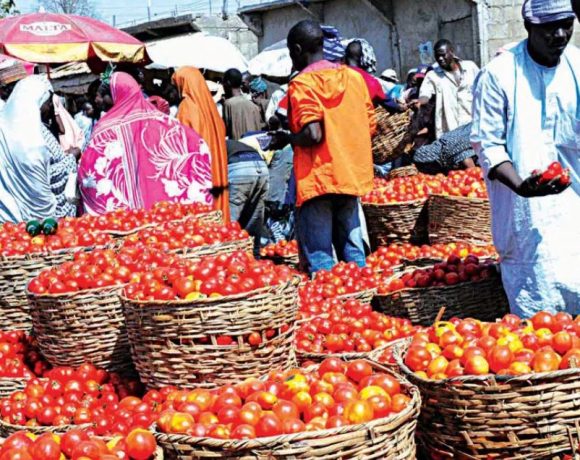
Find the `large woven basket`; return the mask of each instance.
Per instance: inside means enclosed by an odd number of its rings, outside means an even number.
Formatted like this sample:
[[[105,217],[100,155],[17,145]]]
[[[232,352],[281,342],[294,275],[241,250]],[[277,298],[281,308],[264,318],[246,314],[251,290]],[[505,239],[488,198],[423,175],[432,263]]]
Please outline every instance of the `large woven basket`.
[[[374,297],[376,293],[376,289],[367,289],[365,290],[336,296],[337,299],[346,300],[357,300],[363,303],[370,303]]]
[[[384,108],[380,107],[376,109],[377,130],[372,140],[372,148],[374,164],[382,164],[393,161],[411,149],[413,140],[412,119],[412,112],[408,111],[396,114],[390,114]]]
[[[293,345],[295,332],[294,328],[298,305],[298,278],[284,285],[266,288],[233,296],[201,299],[194,301],[135,301],[122,298],[133,359],[142,381],[150,388],[171,385],[182,387],[213,387],[265,374],[273,369],[284,369],[294,364]],[[250,347],[243,339],[253,332],[261,332],[264,343],[256,347]],[[217,340],[221,335],[234,338],[233,345],[218,345]],[[275,331],[275,337],[267,339],[268,331]]]
[[[0,398],[4,398],[9,397],[12,393],[23,390],[25,388],[27,380],[23,378],[0,378]]]
[[[40,351],[52,366],[78,366],[84,362],[91,362],[97,366],[110,371],[124,372],[130,370],[132,366],[129,343],[126,331],[125,320],[119,296],[122,286],[115,286],[88,290],[65,294],[48,294],[36,295],[29,293],[29,298],[34,332]]]
[[[378,363],[378,361],[372,359],[373,357],[378,355],[394,343],[393,342],[369,352],[358,352],[336,353],[313,353],[296,350],[296,356],[299,364],[302,365],[307,362],[320,363],[328,358],[338,358],[344,361],[350,361],[358,359],[364,359]]]
[[[445,307],[445,318],[457,317],[462,318],[470,317],[484,321],[494,321],[509,312],[508,301],[499,275],[476,282],[465,282],[450,286],[419,288],[407,288],[384,295],[375,295],[373,301],[376,309],[390,316],[409,318],[414,325],[432,325],[441,307]]]
[[[465,376],[439,380],[426,380],[414,374],[404,363],[404,355],[409,342],[405,341],[405,345],[397,348],[395,358],[404,376],[420,389],[422,400],[422,406],[418,429],[418,436],[426,451],[438,455],[437,458],[486,460],[491,458],[512,459],[546,459],[560,458],[561,454],[570,453],[578,443],[580,435],[578,429],[580,422],[580,368],[518,376]]]
[[[238,251],[242,251],[252,253],[254,244],[253,238],[249,237],[243,239],[201,246],[190,248],[181,248],[170,252],[186,259],[196,260],[206,256],[214,256],[220,254],[229,254]]]
[[[384,246],[394,242],[412,242],[418,244],[426,243],[427,237],[427,212],[425,199],[401,203],[379,204],[364,203],[362,204],[365,216],[372,249],[375,250],[380,246]]]
[[[389,460],[411,460],[416,459],[415,431],[419,409],[421,403],[417,389],[405,380],[401,380],[401,386],[411,398],[409,406],[399,413],[382,419],[378,419],[364,424],[352,425],[339,428],[247,440],[223,440],[212,438],[196,438],[186,435],[156,433],[157,442],[163,447],[167,460],[188,460],[220,458],[230,460],[297,460],[301,459],[334,460],[374,459]],[[371,364],[382,372],[389,372],[384,367]]]
[[[485,199],[438,195],[431,195],[428,201],[429,239],[430,243],[447,243],[459,241],[477,244],[493,244],[491,232],[491,213],[489,201]]]
[[[4,257],[0,255],[0,316],[3,330],[29,330],[32,326],[27,297],[26,293],[28,282],[43,270],[73,259],[74,252],[91,250],[93,248],[71,248],[49,253],[36,253],[19,256]]]

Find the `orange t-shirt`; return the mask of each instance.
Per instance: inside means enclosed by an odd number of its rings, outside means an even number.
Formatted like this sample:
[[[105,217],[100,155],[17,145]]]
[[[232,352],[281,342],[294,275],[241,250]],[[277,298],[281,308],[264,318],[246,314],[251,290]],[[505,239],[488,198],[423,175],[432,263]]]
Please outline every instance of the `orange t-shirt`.
[[[310,122],[320,122],[323,127],[323,141],[314,147],[294,147],[294,163],[297,193],[296,205],[299,206],[308,200],[324,194],[342,194],[361,196],[372,190],[373,172],[371,137],[376,128],[375,112],[364,79],[355,71],[345,66],[322,61],[311,66],[294,78],[289,85],[289,121],[291,132],[298,133]]]

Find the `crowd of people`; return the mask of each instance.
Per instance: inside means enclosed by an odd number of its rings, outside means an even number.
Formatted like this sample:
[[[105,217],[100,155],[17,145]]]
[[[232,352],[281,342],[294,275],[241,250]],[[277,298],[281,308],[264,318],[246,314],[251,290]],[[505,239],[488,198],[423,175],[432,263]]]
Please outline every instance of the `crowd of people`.
[[[343,48],[338,30],[305,19],[289,30],[287,42],[294,73],[280,85],[234,68],[225,72],[220,82],[207,80],[201,71],[192,67],[179,68],[159,86],[147,87],[142,69],[109,69],[87,90],[87,96],[71,105],[54,91],[47,77],[10,71],[10,79],[0,74],[2,106],[0,113],[0,221],[18,222],[38,218],[73,216],[84,213],[99,214],[119,208],[147,208],[162,200],[207,203],[222,211],[225,220],[237,220],[254,238],[256,256],[262,244],[297,237],[304,269],[311,273],[331,268],[338,259],[364,265],[369,246],[360,197],[371,190],[374,176],[411,162],[424,172],[435,173],[481,165],[485,172],[492,208],[494,241],[501,258],[504,285],[514,311],[527,316],[540,309],[553,308],[580,311],[580,280],[572,267],[580,255],[578,220],[580,213],[580,50],[569,44],[580,0],[537,0],[525,0],[522,13],[528,39],[499,49],[496,57],[481,71],[474,62],[460,59],[452,42],[443,38],[434,44],[434,63],[410,69],[402,84],[395,69],[386,69],[377,76],[377,60],[372,46],[363,38],[354,38]],[[414,111],[414,147],[412,153],[388,164],[373,164],[372,143],[378,106],[392,114]],[[561,186],[557,180],[541,184],[531,172],[557,160],[570,170],[572,187]]]

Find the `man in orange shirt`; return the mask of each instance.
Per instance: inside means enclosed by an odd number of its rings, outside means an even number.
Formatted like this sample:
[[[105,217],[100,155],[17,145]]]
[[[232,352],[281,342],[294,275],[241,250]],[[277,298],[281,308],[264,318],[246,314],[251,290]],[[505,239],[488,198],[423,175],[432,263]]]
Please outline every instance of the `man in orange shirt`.
[[[316,21],[306,20],[298,23],[290,30],[287,41],[294,68],[299,73],[290,81],[288,90],[289,104],[288,117],[291,133],[275,133],[271,145],[278,148],[290,142],[294,149],[294,166],[296,181],[297,235],[302,257],[310,274],[322,269],[331,269],[335,263],[333,249],[339,260],[356,262],[360,266],[365,266],[365,256],[359,209],[359,197],[372,190],[373,174],[371,135],[376,127],[373,105],[363,78],[355,71],[346,66],[323,60],[323,34],[320,25]]]

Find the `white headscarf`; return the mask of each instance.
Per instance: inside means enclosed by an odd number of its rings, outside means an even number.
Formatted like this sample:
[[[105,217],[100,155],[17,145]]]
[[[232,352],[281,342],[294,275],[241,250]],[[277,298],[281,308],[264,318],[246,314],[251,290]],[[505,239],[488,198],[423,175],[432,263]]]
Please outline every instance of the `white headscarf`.
[[[34,218],[44,218],[53,216],[56,206],[56,196],[51,192],[49,172],[50,155],[43,136],[43,127],[41,119],[40,108],[50,96],[53,87],[44,76],[32,75],[18,82],[0,115],[0,222],[10,221],[15,222],[25,221]]]

